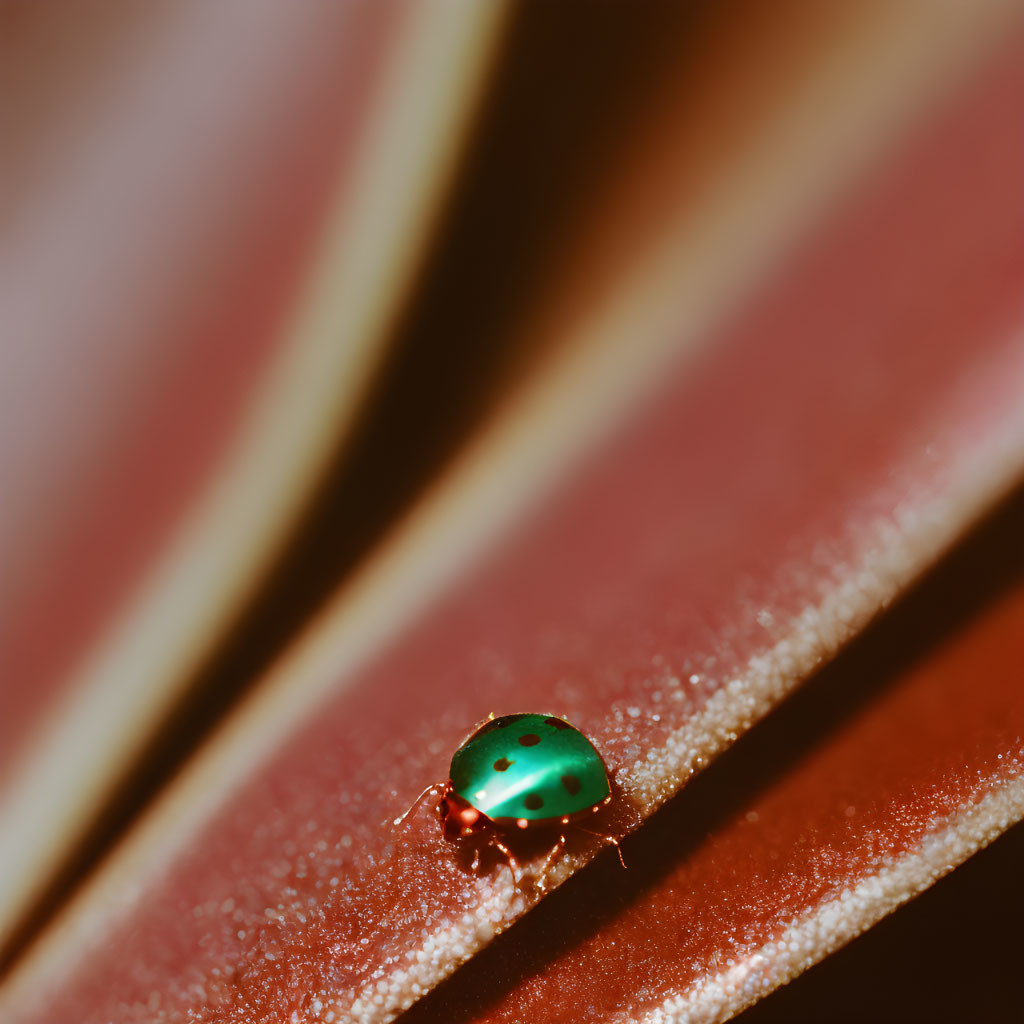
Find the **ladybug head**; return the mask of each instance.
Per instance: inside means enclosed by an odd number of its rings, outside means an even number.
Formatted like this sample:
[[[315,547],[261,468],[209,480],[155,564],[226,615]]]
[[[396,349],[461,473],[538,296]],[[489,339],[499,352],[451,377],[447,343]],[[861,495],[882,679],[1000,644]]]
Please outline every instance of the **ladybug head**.
[[[439,803],[438,810],[442,823],[444,837],[450,841],[456,841],[478,833],[486,828],[489,819],[465,800],[449,789],[444,795]]]

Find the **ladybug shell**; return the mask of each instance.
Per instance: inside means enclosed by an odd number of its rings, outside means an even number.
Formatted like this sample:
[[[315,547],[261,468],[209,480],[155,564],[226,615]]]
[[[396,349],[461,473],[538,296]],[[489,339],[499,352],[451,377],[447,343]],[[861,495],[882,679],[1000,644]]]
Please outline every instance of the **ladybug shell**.
[[[455,753],[450,764],[451,789],[484,815],[497,822],[508,821],[547,822],[591,811],[610,797],[610,786],[606,769],[596,749],[580,731],[561,719],[539,714],[514,714],[491,719],[469,737]]]

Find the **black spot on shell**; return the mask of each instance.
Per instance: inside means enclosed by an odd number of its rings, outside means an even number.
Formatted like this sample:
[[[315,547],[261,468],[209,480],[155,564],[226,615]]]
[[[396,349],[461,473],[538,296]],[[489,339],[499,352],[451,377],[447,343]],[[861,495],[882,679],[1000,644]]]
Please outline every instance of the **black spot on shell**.
[[[520,745],[527,746],[527,747],[535,745],[539,743],[541,739],[539,736],[533,733],[528,733],[519,737],[518,741]]]
[[[548,717],[545,721],[545,723],[561,730],[565,730],[574,728],[570,724],[556,717]]]
[[[486,734],[496,729],[500,729],[508,727],[511,723],[513,716],[502,716],[486,721],[476,732],[474,736],[478,737]]]
[[[575,796],[580,790],[582,785],[579,779],[574,775],[569,774],[561,776],[561,783],[570,795]]]
[[[543,807],[544,803],[543,799],[538,793],[528,793],[524,799],[524,806],[529,810],[537,810]]]
[[[494,762],[493,767],[494,770],[500,772],[504,772],[514,763],[506,758],[503,757]]]

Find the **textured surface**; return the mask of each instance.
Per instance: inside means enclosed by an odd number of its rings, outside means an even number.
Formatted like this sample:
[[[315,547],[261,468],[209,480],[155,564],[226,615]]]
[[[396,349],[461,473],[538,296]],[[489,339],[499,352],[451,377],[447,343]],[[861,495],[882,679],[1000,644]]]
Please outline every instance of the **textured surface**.
[[[510,704],[555,709],[592,738],[632,803],[650,812],[843,642],[1019,472],[1024,430],[1024,352],[1020,340],[1024,270],[1024,142],[1019,133],[1020,62],[1010,60],[846,206],[767,293],[698,362],[665,377],[658,394],[565,481],[557,494],[371,665],[344,681],[175,854],[159,879],[124,871],[116,878],[121,920],[94,903],[72,957],[22,976],[17,1021],[281,1020],[384,1020],[410,1004],[518,916],[525,904],[501,871],[471,875],[425,819],[397,849],[388,822],[424,785],[441,777],[467,723]],[[862,810],[868,844],[815,848],[799,804],[783,798],[756,812],[771,837],[776,818],[810,880],[780,912],[759,898],[772,857],[748,859],[745,847],[721,846],[710,867],[717,882],[743,886],[739,930],[704,932],[682,908],[672,922],[709,953],[682,962],[669,993],[655,989],[661,959],[638,959],[637,1005],[687,993],[688,979],[716,978],[712,946],[741,949],[760,921],[814,929],[800,914],[845,898],[829,867],[863,868],[889,841],[870,822],[894,811],[907,821],[885,863],[918,879],[965,852],[924,843],[952,823],[969,847],[1010,819],[982,815],[1014,768],[1008,732],[1003,745],[982,750],[964,782],[933,802],[921,779]],[[862,748],[867,759],[822,763],[823,789],[811,777],[806,804],[842,829],[858,819],[862,790],[840,800],[844,783],[869,785],[886,766],[909,774],[918,762],[895,738],[916,727],[933,684],[919,681],[885,716],[892,732]],[[815,946],[807,932],[794,932],[792,957],[773,960],[781,971],[797,970]],[[936,748],[961,763],[939,729]],[[982,719],[1011,710],[977,704]]]
[[[997,1021],[1014,1020],[1019,1012],[1019,987],[1016,983],[1019,917],[1024,901],[1024,883],[1019,868],[1024,856],[1024,825],[1018,824],[999,840],[839,952],[744,1013],[743,1024],[807,1024],[827,1020],[842,1024],[858,1024],[865,1020],[925,1020],[939,1024],[954,1024],[967,1019]],[[935,985],[935,978],[957,979],[955,984]]]
[[[625,1021],[659,1024],[721,1020],[783,983],[933,881],[1024,814],[1024,695],[1018,675],[1024,648],[1024,558],[1015,542],[1024,513],[1024,496],[1019,496],[998,521],[818,677],[741,741],[623,845],[630,871],[623,875],[612,858],[590,867],[410,1012],[407,1024],[490,1024]],[[997,905],[972,910],[980,934],[962,939],[988,945],[986,922],[1002,913]],[[1005,977],[975,996],[976,1005],[997,1004],[1014,983]],[[875,1019],[897,1020],[878,993],[862,1000]],[[935,997],[924,991],[919,1019],[964,1019],[937,1011]],[[972,978],[963,974],[954,987],[969,992]],[[938,926],[959,933],[963,922],[953,919]],[[824,1018],[852,1019],[831,1005]],[[832,987],[829,999],[846,1001],[841,987]],[[982,890],[989,901],[1002,899],[989,885]],[[915,950],[894,948],[898,963]]]

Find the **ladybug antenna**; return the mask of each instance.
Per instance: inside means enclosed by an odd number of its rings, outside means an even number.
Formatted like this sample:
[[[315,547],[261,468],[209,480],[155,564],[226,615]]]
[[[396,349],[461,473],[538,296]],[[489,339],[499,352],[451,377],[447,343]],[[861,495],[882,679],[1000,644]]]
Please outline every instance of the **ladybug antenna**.
[[[436,794],[439,789],[439,784],[435,783],[428,787],[417,797],[406,811],[398,817],[393,820],[393,825],[397,827],[407,820],[411,814],[415,811],[427,796],[432,793]]]

